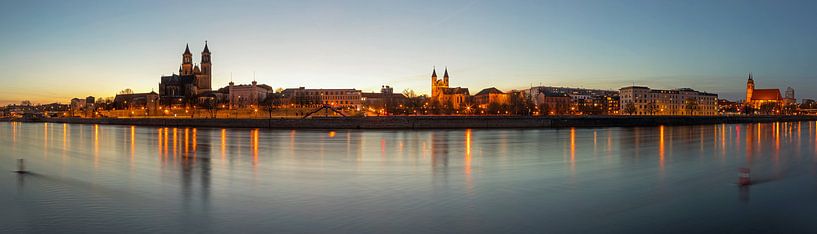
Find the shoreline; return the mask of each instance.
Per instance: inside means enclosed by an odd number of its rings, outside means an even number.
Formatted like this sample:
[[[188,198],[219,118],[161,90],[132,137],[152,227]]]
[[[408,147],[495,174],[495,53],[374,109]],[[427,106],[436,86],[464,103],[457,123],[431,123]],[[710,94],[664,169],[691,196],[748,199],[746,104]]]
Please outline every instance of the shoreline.
[[[588,127],[621,127],[692,125],[782,122],[817,121],[817,116],[558,116],[554,117],[510,116],[383,116],[381,117],[319,117],[303,119],[282,118],[264,119],[240,119],[174,118],[56,118],[40,119],[35,122],[86,124],[125,125],[165,127],[201,127],[224,128],[256,128],[279,129],[429,129],[504,128],[549,128]]]

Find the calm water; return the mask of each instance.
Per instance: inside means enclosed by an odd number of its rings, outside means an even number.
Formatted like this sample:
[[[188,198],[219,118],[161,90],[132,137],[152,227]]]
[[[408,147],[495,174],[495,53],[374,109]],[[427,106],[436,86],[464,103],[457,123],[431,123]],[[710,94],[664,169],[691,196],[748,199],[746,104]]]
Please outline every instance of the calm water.
[[[0,169],[8,173],[0,173],[0,232],[156,232],[470,232],[680,232],[817,232],[817,127],[814,122],[666,127],[575,129],[395,131],[345,130],[334,131],[166,128],[30,123],[0,123]],[[750,167],[757,185],[741,190],[735,185],[738,167]],[[19,176],[13,173],[16,158],[25,158],[31,175]]]

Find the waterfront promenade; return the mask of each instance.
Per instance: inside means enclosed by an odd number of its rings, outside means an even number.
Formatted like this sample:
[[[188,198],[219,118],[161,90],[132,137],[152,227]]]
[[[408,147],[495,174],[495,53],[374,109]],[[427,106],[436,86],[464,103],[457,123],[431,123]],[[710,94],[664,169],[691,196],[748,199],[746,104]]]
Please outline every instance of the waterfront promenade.
[[[524,116],[383,116],[381,117],[324,117],[304,118],[240,119],[185,118],[47,118],[40,121],[59,123],[128,125],[174,127],[207,127],[230,128],[266,128],[289,129],[431,129],[444,128],[451,129],[474,128],[550,128],[573,127],[623,127],[634,126],[683,125],[737,123],[791,122],[800,121],[817,121],[817,116],[581,116],[536,117]]]

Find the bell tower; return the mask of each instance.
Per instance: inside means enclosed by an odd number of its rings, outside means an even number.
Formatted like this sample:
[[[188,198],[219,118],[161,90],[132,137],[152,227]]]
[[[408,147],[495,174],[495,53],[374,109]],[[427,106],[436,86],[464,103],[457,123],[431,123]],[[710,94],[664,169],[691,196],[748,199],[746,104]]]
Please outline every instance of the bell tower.
[[[747,82],[746,94],[746,98],[745,102],[749,104],[752,100],[753,90],[754,92],[755,86],[754,81],[751,73],[749,73],[749,76]]]
[[[198,83],[197,85],[200,90],[211,90],[211,54],[208,46],[205,40],[205,46],[201,54],[200,74]]]
[[[189,45],[186,45],[186,48],[184,53],[183,54],[182,68],[180,73],[182,73],[179,75],[193,75],[193,74],[192,54],[189,49]]]

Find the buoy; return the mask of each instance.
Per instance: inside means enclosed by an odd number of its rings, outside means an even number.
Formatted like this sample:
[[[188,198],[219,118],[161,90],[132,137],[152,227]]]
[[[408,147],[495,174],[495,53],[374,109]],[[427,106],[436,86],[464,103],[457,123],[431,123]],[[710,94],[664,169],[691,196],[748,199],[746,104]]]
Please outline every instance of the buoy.
[[[739,179],[738,184],[741,186],[747,186],[751,184],[750,173],[750,169],[748,168],[740,168],[739,171]]]
[[[17,162],[17,170],[15,172],[19,174],[24,174],[28,172],[25,169],[24,160],[22,159],[18,159]]]

